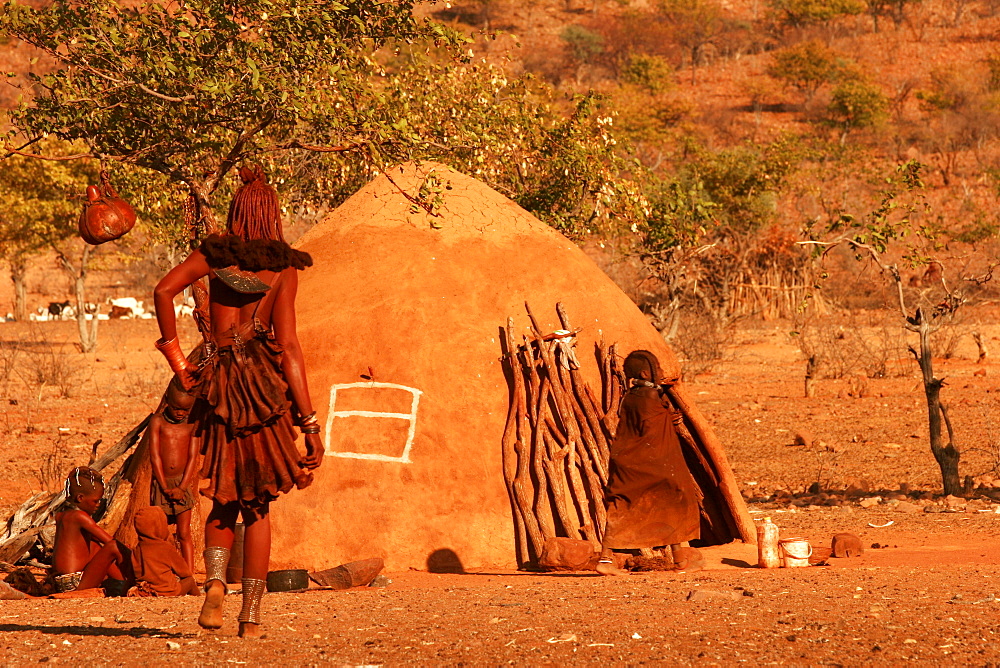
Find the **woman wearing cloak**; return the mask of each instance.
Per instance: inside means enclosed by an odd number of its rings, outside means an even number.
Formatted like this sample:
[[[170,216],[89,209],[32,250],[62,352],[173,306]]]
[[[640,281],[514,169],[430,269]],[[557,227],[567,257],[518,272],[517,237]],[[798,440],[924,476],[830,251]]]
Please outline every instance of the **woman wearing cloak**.
[[[630,353],[622,366],[630,386],[620,408],[618,429],[610,451],[609,476],[606,493],[607,520],[597,572],[607,575],[622,574],[612,560],[612,551],[671,546],[676,565],[687,563],[680,544],[700,537],[700,516],[697,487],[685,461],[675,428],[675,421],[681,418],[670,407],[659,384],[663,382],[657,358],[649,351],[640,350]]]
[[[302,352],[296,331],[295,302],[299,270],[313,264],[308,254],[293,249],[284,241],[277,195],[259,168],[239,170],[243,185],[235,192],[228,216],[228,234],[207,236],[198,249],[166,275],[155,288],[154,299],[161,338],[156,344],[185,388],[198,398],[194,413],[202,457],[201,477],[210,479],[202,493],[214,501],[205,529],[205,598],[199,620],[201,627],[213,629],[222,627],[222,605],[225,594],[225,575],[237,520],[241,515],[244,523],[243,603],[239,618],[241,638],[260,635],[260,603],[269,566],[270,546],[269,504],[281,493],[307,486],[324,453],[308,389]],[[205,342],[186,359],[178,343],[173,298],[205,275],[209,277],[210,329]],[[305,436],[305,457],[296,448],[295,424]]]

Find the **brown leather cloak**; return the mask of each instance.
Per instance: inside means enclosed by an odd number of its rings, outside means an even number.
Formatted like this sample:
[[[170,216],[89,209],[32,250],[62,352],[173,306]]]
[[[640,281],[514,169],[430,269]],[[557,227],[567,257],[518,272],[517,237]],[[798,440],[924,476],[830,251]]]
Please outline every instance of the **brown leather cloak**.
[[[635,549],[669,545],[697,539],[700,534],[700,517],[695,483],[683,456],[673,422],[674,414],[655,387],[638,386],[630,389],[623,400],[617,434],[611,447],[608,486],[606,494],[607,518],[604,546],[613,549]]]

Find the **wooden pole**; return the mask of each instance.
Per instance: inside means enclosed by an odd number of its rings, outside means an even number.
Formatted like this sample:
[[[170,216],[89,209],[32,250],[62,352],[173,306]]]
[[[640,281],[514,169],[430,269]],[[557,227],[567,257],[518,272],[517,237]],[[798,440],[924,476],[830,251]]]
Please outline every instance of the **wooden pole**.
[[[531,438],[526,434],[527,420],[527,402],[523,376],[520,369],[513,365],[514,369],[513,377],[514,387],[514,399],[516,407],[515,426],[515,450],[517,457],[517,466],[513,486],[520,510],[535,558],[540,554],[544,541],[537,521],[532,511],[532,495],[529,491],[531,484],[529,468]],[[513,345],[513,322],[509,319],[509,345]]]
[[[502,458],[505,483],[513,509],[513,517],[515,528],[515,544],[518,555],[518,564],[522,565],[530,561],[530,552],[528,548],[524,510],[513,486],[517,470],[517,458],[516,446],[518,414],[520,410],[516,395],[516,390],[512,388],[510,405],[502,442]],[[513,318],[508,318],[506,333],[506,348],[504,355],[511,377],[512,383],[517,383],[513,376],[522,374],[513,347]]]
[[[718,480],[718,488],[729,508],[741,539],[747,543],[756,544],[756,531],[722,446],[711,426],[689,398],[685,387],[680,383],[669,387],[668,392],[670,398],[684,416],[685,424],[694,438],[698,441]]]

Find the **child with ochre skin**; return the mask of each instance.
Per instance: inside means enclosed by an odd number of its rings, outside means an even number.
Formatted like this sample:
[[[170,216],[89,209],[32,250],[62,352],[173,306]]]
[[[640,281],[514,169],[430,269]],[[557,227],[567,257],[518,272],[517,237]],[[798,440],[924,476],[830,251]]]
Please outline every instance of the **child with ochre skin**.
[[[194,425],[188,420],[195,398],[183,389],[176,376],[167,387],[166,405],[161,413],[154,415],[150,423],[150,454],[153,476],[150,488],[150,505],[159,507],[166,513],[168,524],[175,524],[181,553],[193,573],[194,567],[194,552],[190,525],[195,499],[191,489],[197,470],[197,443],[193,436]]]
[[[92,516],[99,508],[105,489],[103,480],[98,472],[88,467],[76,467],[70,473],[64,486],[69,507],[57,514],[54,556],[53,562],[57,592],[96,588],[110,578],[108,589],[123,594],[127,584],[133,580],[129,551],[96,523]]]

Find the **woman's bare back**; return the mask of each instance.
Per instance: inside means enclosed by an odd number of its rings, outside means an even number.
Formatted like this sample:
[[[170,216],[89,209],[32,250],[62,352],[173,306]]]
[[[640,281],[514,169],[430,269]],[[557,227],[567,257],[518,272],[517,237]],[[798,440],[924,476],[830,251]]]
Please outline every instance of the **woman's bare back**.
[[[214,275],[210,275],[210,309],[212,334],[216,337],[255,318],[266,330],[271,328],[275,304],[281,298],[282,286],[286,279],[286,274],[290,272],[294,273],[296,269],[290,268],[280,272],[266,271],[254,272],[254,276],[272,288],[264,293],[239,293]]]

